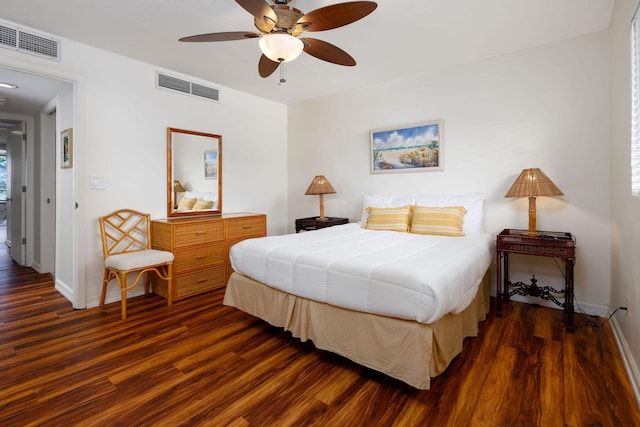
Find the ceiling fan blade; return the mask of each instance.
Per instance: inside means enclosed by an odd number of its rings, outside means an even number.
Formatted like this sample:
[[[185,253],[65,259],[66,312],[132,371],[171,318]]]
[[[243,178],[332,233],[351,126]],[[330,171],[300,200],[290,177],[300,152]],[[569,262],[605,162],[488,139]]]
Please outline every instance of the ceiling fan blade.
[[[275,62],[270,59],[263,54],[260,58],[258,66],[259,75],[264,78],[270,76],[279,66],[281,62]]]
[[[278,22],[277,21],[277,17],[275,13],[268,3],[263,0],[236,0],[236,2],[248,12],[254,16],[258,20],[262,19],[267,18],[274,23]]]
[[[210,42],[227,41],[240,40],[260,37],[260,35],[256,33],[247,31],[237,31],[235,32],[224,32],[203,34],[180,38],[179,41],[184,42]]]
[[[332,44],[321,40],[310,38],[302,38],[304,45],[303,51],[319,59],[339,65],[350,66],[355,66],[356,62],[354,58],[349,55],[348,53]]]
[[[377,3],[370,1],[353,1],[355,2],[340,3],[320,8],[307,13],[298,20],[297,25],[304,27],[306,31],[324,31],[340,27],[354,22],[363,18],[374,11],[377,7]]]

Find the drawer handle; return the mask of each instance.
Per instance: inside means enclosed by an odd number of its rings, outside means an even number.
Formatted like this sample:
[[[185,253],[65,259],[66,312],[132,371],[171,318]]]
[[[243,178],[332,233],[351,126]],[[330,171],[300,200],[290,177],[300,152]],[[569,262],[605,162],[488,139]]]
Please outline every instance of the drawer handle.
[[[195,234],[198,235],[203,235],[208,233],[204,231],[203,231],[196,231]]]
[[[249,226],[243,226],[243,230],[251,229],[253,227]]]
[[[195,282],[199,284],[202,283],[206,282],[209,280],[207,279],[200,279]]]
[[[205,256],[196,256],[197,261],[198,260],[205,259],[209,256],[203,255]]]

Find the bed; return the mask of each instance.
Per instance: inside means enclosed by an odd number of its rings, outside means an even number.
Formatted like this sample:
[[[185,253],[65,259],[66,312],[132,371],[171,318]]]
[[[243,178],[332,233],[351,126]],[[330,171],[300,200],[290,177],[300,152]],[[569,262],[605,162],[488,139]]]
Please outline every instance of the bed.
[[[419,389],[429,389],[431,377],[439,375],[462,349],[464,337],[477,335],[479,321],[484,319],[489,307],[490,282],[488,272],[493,252],[493,237],[483,232],[483,207],[481,194],[466,196],[432,196],[416,195],[395,197],[365,196],[363,200],[363,215],[359,222],[304,233],[245,240],[231,247],[230,258],[234,271],[227,285],[223,304],[233,306],[290,332],[302,341],[311,340],[316,347],[339,354],[367,367],[379,371]],[[438,220],[444,218],[443,211],[455,206],[459,222],[451,227],[432,221],[435,208]],[[428,207],[430,224],[425,233],[420,231],[421,207]],[[380,217],[385,220],[376,226]]]

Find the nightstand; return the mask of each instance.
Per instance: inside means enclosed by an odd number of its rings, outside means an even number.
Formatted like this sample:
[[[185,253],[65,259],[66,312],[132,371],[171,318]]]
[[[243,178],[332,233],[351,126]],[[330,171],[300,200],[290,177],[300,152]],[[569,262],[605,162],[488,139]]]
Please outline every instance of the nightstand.
[[[319,217],[310,217],[306,218],[300,218],[295,220],[296,234],[302,230],[308,231],[320,229],[348,223],[348,218],[331,217],[327,217],[323,220],[320,220]]]
[[[563,309],[567,332],[574,332],[573,316],[574,312],[573,298],[575,253],[576,242],[574,236],[567,232],[557,232],[541,231],[539,235],[533,236],[527,235],[527,230],[505,229],[497,236],[496,245],[496,266],[497,284],[496,317],[502,317],[502,304],[507,303],[511,295],[533,296],[552,301]],[[526,284],[522,282],[511,283],[509,279],[508,264],[508,257],[509,253],[536,256],[551,257],[561,259],[565,264],[565,285],[563,290],[556,290],[548,286],[538,286],[535,276],[531,279],[531,284]],[[564,294],[564,301],[560,302],[555,296]]]

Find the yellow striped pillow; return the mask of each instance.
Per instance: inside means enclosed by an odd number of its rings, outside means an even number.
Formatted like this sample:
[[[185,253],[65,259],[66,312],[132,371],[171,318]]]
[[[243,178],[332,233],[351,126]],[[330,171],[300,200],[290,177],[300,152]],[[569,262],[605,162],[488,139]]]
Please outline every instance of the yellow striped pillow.
[[[465,235],[462,232],[464,217],[467,211],[463,206],[437,207],[413,206],[413,217],[410,229],[410,233],[452,236],[456,237]]]
[[[369,214],[365,228],[373,230],[382,230],[406,232],[409,228],[411,213],[411,208],[410,204],[405,206],[386,208],[368,207],[367,209]]]
[[[180,201],[178,205],[178,210],[191,210],[195,204],[197,200],[197,198],[191,198],[183,197]]]
[[[196,202],[195,203],[192,208],[192,210],[203,210],[210,209],[213,205],[213,201],[197,198]]]

